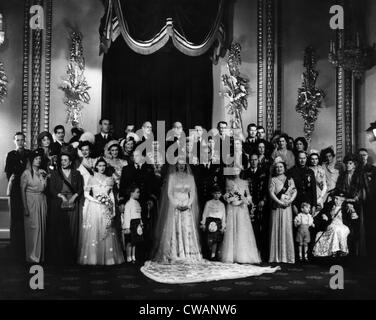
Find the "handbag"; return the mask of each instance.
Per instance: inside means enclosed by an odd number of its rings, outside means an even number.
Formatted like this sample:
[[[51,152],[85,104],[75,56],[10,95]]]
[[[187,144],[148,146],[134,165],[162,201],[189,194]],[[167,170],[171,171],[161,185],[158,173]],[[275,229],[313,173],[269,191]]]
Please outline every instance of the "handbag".
[[[76,203],[74,202],[72,203],[68,201],[62,201],[61,205],[61,209],[64,211],[72,211],[75,209]],[[75,189],[73,187],[65,178],[63,174],[59,169],[58,172],[63,182],[68,188],[71,192],[72,194],[76,194],[77,193]]]
[[[68,201],[62,201],[61,205],[61,209],[64,211],[73,211],[75,208],[76,204],[74,202],[72,203]]]

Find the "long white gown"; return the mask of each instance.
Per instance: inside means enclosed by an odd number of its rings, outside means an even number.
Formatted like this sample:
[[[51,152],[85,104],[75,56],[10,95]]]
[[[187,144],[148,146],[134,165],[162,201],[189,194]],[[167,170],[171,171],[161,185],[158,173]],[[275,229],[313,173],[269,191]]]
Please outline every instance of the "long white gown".
[[[261,261],[256,242],[247,204],[243,203],[236,204],[230,201],[227,205],[226,228],[222,245],[221,254],[221,261],[228,263],[260,263]],[[249,194],[248,185],[247,181],[240,179],[235,180],[227,180],[227,188],[228,192],[232,193],[236,192],[241,195],[250,197]]]
[[[112,191],[114,185],[114,181],[112,177],[103,178],[97,173],[90,177],[85,188],[85,203],[83,211],[83,222],[81,227],[78,264],[87,265],[109,265],[120,264],[124,262],[124,257],[119,239],[113,226],[108,224],[110,215],[114,217],[114,211],[109,213],[107,208],[103,205],[94,201],[96,196],[101,195],[109,195],[114,203],[114,197]],[[93,197],[90,196],[90,191],[92,191]]]
[[[264,273],[273,273],[280,268],[263,267],[247,264],[225,263],[208,261],[202,258],[200,250],[198,227],[199,223],[199,212],[195,182],[188,164],[186,174],[177,173],[175,169],[170,167],[167,177],[167,182],[162,191],[156,233],[156,242],[151,261],[146,261],[141,271],[145,276],[158,282],[174,284],[181,283],[204,282],[216,280],[241,278],[260,275]],[[258,256],[257,247],[253,252],[252,257]],[[185,210],[181,210],[183,206],[188,208]],[[245,253],[244,257],[250,256]],[[248,238],[243,234],[243,238]],[[247,251],[247,246],[243,247]],[[243,230],[249,230],[248,227]],[[238,221],[242,223],[242,219]]]

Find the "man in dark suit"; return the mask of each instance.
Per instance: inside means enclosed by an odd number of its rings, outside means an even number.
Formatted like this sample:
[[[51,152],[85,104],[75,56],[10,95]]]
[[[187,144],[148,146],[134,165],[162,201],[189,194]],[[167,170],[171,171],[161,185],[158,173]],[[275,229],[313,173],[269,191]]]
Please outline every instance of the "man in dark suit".
[[[374,230],[376,230],[376,216],[375,212],[376,198],[376,167],[369,162],[369,155],[367,149],[362,148],[358,150],[359,159],[359,171],[361,172],[363,192],[362,191],[363,197],[364,223],[365,231],[365,236],[366,252],[368,257],[374,259],[376,258],[376,238]]]
[[[111,131],[110,133],[111,124],[110,120],[106,118],[102,118],[99,122],[100,128],[100,133],[96,134],[95,137],[95,141],[94,148],[93,157],[99,157],[104,155],[104,148],[107,143],[112,140],[116,140],[116,138],[112,135]]]
[[[167,133],[166,144],[166,161],[169,162],[169,158],[182,156],[186,154],[186,137],[184,132],[182,123],[177,121],[173,125],[171,130]],[[174,150],[173,154],[169,154],[171,150]],[[177,146],[172,147],[175,143],[176,145]]]
[[[155,178],[153,167],[149,164],[146,163],[145,159],[139,150],[135,150],[133,157],[134,157],[134,162],[130,163],[122,169],[119,194],[120,198],[119,202],[121,205],[126,203],[129,199],[129,189],[133,184],[140,188],[140,196],[139,200],[142,210],[142,220],[144,227],[144,241],[145,239],[143,254],[143,258],[148,258],[152,244],[152,233],[155,221],[156,221],[156,203],[157,199],[156,194],[156,186],[157,182]]]
[[[138,135],[142,135],[139,142],[138,142],[137,146],[139,146],[143,143],[145,147],[142,151],[142,156],[146,158],[146,155],[152,151],[152,147],[154,139],[153,133],[152,130],[152,126],[151,122],[147,121],[143,123],[141,130],[138,130],[137,133]]]
[[[28,159],[30,154],[30,150],[25,149],[25,135],[21,132],[17,132],[14,137],[14,141],[16,148],[8,153],[6,160],[5,172],[8,180],[8,187],[7,194],[10,198],[10,212],[11,218],[10,235],[12,254],[13,252],[17,258],[24,259],[25,255],[24,221],[24,216],[20,184],[20,178],[26,167]]]
[[[252,153],[258,151],[256,150],[257,142],[257,125],[253,123],[252,123],[247,126],[247,131],[248,135],[244,143],[243,144],[243,148],[245,152],[248,156]]]
[[[52,146],[52,150],[51,154],[54,155],[60,155],[61,149],[63,147],[69,145],[64,141],[65,135],[65,129],[63,125],[56,125],[54,129],[55,141]]]
[[[220,164],[222,173],[228,159],[234,155],[234,138],[228,134],[227,122],[223,121],[219,121],[217,125],[218,135],[219,136],[215,137],[215,142],[216,150],[219,154]]]
[[[250,163],[250,167],[242,173],[242,178],[248,181],[250,194],[252,198],[253,208],[251,208],[251,216],[258,248],[261,252],[262,260],[268,259],[268,252],[269,248],[268,241],[268,227],[269,223],[268,214],[267,198],[268,190],[268,180],[269,176],[267,171],[258,167],[259,161],[257,153],[251,153],[249,161]]]

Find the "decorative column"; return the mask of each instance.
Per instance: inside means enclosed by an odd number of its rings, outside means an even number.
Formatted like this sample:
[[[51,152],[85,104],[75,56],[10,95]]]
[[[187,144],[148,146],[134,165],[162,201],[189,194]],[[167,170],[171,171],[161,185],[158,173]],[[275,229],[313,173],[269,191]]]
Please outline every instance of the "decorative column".
[[[282,75],[282,11],[281,13],[282,7],[282,0],[278,0],[277,3],[277,31],[277,73],[276,77],[277,83],[277,92],[276,99],[277,97],[276,114],[276,129],[280,131],[282,130],[282,80],[283,82]]]
[[[24,31],[23,38],[24,41],[23,46],[23,69],[22,92],[22,110],[21,127],[21,131],[26,135],[28,134],[28,130],[29,94],[29,70],[30,38],[29,14],[30,6],[30,0],[25,0],[24,13],[24,28],[23,33]]]
[[[51,55],[52,33],[52,0],[45,0],[46,6],[46,23],[45,46],[45,88],[44,93],[45,91],[44,102],[44,131],[49,131],[50,111],[50,92],[51,70]]]
[[[31,144],[32,148],[37,148],[37,138],[40,132],[40,125],[41,103],[41,74],[42,68],[41,64],[42,54],[42,29],[35,29],[31,31],[32,35],[32,101],[31,124]],[[37,5],[41,5],[42,1],[38,0],[34,2]]]
[[[347,154],[353,152],[353,73],[350,71],[345,71],[345,91],[344,112],[345,134],[345,153]]]
[[[275,15],[274,17],[275,7],[274,0],[266,0],[266,128],[267,138],[269,139],[273,136],[274,130],[274,74],[275,52]]]
[[[52,0],[25,0],[24,17],[24,37],[23,60],[22,106],[21,130],[28,138],[30,135],[30,148],[37,148],[37,138],[41,129],[49,131],[50,109],[50,92],[51,70],[51,53],[52,31]],[[31,15],[30,8],[34,5],[42,6],[43,11],[39,9],[37,14],[43,14],[45,24],[40,24],[42,29],[36,27],[31,29],[30,24]]]
[[[342,66],[338,65],[336,68],[336,153],[337,161],[342,161],[343,157],[343,122],[344,100],[343,96],[344,94],[344,82],[345,72]],[[344,43],[344,33],[342,29],[337,32],[337,41],[340,47],[342,47]]]
[[[263,126],[264,122],[264,0],[258,0],[257,5],[257,124]]]

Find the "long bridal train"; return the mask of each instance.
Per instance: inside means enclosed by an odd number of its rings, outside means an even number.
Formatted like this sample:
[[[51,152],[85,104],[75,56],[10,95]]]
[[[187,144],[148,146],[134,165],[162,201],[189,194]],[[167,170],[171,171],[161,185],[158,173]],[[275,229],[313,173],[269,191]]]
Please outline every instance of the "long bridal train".
[[[223,280],[235,279],[261,275],[265,273],[273,273],[280,270],[280,267],[263,267],[254,265],[216,262],[204,260],[196,263],[185,263],[165,264],[153,261],[147,261],[141,269],[141,272],[147,277],[157,282],[169,284],[177,284]]]
[[[280,267],[264,267],[247,264],[224,263],[207,261],[201,255],[198,226],[199,211],[196,186],[190,166],[183,161],[179,161],[175,166],[170,166],[166,181],[161,194],[161,202],[155,234],[156,238],[151,261],[147,261],[141,270],[144,275],[155,281],[163,283],[186,283],[241,278],[276,272]],[[247,242],[245,246],[237,242],[233,245],[247,251],[251,250],[250,254],[240,256],[244,257],[241,262],[245,263],[260,262],[254,238],[244,237],[240,240]],[[225,262],[240,262],[234,259],[236,250],[227,250]],[[235,218],[230,225],[234,224],[228,236],[232,236],[233,232],[240,232],[235,228]],[[239,214],[244,213],[239,208]],[[253,246],[247,243],[253,241]],[[237,183],[238,179],[231,182]],[[229,187],[229,191],[235,191]],[[251,227],[249,232],[253,232]]]

